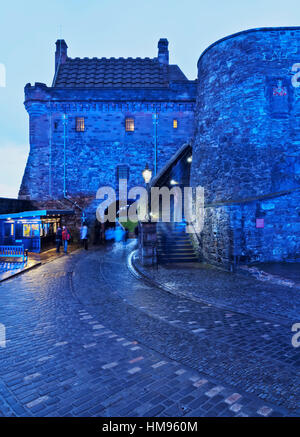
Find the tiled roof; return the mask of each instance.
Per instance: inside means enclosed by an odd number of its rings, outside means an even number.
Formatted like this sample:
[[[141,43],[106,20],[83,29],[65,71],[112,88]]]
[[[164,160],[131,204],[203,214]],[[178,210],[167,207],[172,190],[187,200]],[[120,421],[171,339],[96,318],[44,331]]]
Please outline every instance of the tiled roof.
[[[175,80],[186,81],[188,80],[177,65],[167,65],[159,63],[157,58],[91,58],[93,59],[85,58],[67,58],[65,62],[60,65],[53,84],[54,88],[91,88],[114,87],[125,87],[129,88],[134,87],[168,87],[170,81]]]

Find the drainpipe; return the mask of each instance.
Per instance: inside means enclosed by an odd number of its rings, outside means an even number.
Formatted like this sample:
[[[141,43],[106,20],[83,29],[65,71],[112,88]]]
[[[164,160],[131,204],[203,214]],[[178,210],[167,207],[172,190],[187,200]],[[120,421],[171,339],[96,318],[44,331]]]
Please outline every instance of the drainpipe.
[[[74,201],[65,195],[64,194],[64,199],[65,199],[70,202],[73,206],[79,209],[82,213],[81,219],[83,223],[85,220],[85,214],[83,208],[79,206],[77,202]]]
[[[158,174],[157,173],[157,124],[158,118],[157,109],[155,109],[155,113],[153,114],[154,122],[153,121],[154,125],[154,175]]]
[[[67,117],[65,113],[64,112],[63,117],[64,133],[63,138],[64,142],[63,143],[63,157],[64,155],[63,162],[63,193],[65,198],[66,196],[66,131]]]
[[[51,176],[52,170],[52,119],[51,104],[49,100],[50,112],[50,119],[49,138],[49,195],[51,199],[52,193],[52,174]]]

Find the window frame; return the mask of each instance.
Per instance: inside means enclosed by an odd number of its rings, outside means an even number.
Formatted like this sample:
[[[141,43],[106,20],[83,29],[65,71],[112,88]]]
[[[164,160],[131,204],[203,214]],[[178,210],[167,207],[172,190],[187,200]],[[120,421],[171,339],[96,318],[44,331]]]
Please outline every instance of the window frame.
[[[85,132],[86,127],[85,126],[85,117],[79,116],[81,117],[75,117],[75,131],[80,133],[81,132]]]
[[[125,132],[128,133],[133,133],[135,130],[135,121],[134,117],[130,116],[126,117],[125,118]],[[134,128],[130,129],[132,128],[128,128],[130,127],[130,123],[132,123],[132,127]]]

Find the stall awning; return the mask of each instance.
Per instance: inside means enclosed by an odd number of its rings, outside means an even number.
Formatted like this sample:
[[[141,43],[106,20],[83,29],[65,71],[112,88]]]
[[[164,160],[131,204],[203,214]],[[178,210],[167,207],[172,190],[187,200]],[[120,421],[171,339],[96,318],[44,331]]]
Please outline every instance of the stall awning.
[[[71,210],[37,210],[33,211],[27,211],[16,213],[11,213],[1,214],[0,216],[0,220],[3,219],[15,219],[34,218],[43,217],[56,216],[69,215],[73,215],[75,211]]]

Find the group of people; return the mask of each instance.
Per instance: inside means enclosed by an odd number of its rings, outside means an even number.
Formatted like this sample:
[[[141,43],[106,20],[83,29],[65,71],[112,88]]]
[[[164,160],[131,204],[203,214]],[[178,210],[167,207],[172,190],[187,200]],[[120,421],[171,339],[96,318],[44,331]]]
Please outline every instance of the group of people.
[[[56,234],[56,252],[59,253],[60,251],[60,247],[63,246],[63,249],[66,254],[68,249],[68,244],[71,239],[71,235],[69,231],[65,225],[61,229],[60,225],[57,229]],[[89,234],[87,224],[88,223],[84,222],[80,230],[80,238],[83,246],[85,250],[88,250],[88,244]]]
[[[105,230],[101,228],[101,232],[99,234],[97,242],[102,242],[111,240],[115,242],[122,242],[125,244],[128,236],[128,232],[121,226],[119,225],[114,228],[109,228]],[[56,252],[59,253],[60,251],[60,247],[63,246],[64,253],[67,253],[68,248],[68,244],[72,238],[70,232],[66,226],[61,227],[59,226],[56,233]],[[85,221],[80,228],[80,238],[83,248],[88,251],[89,236],[89,232],[88,227]],[[94,244],[96,244],[96,240],[95,238]]]

